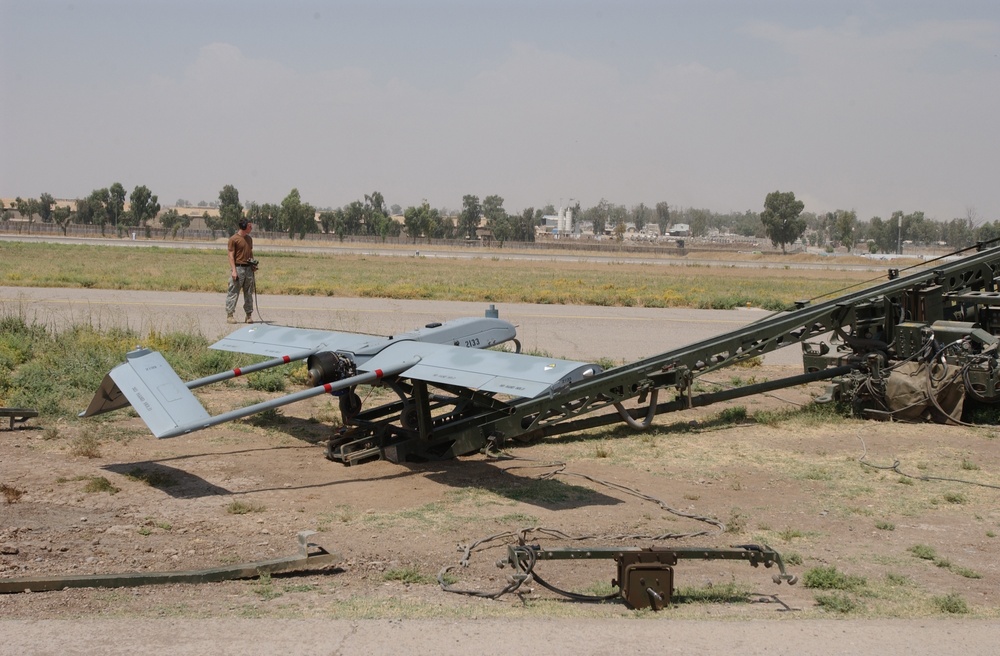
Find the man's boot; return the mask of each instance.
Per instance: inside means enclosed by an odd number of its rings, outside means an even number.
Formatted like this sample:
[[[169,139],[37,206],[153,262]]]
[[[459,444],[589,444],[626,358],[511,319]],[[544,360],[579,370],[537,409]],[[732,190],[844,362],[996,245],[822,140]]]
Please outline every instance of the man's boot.
[[[234,317],[234,313],[228,313],[227,316],[227,323],[232,324],[238,323],[237,322]]]
[[[253,321],[252,314],[249,314],[249,312],[246,316],[245,323],[249,323],[247,324],[253,323]]]

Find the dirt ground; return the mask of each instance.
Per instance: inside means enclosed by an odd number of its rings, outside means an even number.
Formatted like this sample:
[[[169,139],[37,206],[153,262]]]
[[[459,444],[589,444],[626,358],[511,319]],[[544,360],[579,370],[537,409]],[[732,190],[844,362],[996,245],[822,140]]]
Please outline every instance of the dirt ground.
[[[311,540],[343,556],[330,570],[258,580],[0,595],[0,616],[6,619],[169,618],[587,618],[652,617],[651,611],[632,611],[620,601],[588,605],[562,597],[533,582],[495,600],[444,592],[435,578],[448,565],[452,586],[491,592],[504,588],[512,569],[496,567],[512,537],[490,541],[461,568],[459,547],[490,536],[538,526],[587,539],[572,541],[530,532],[529,539],[544,546],[725,546],[763,542],[780,551],[800,581],[794,586],[772,582],[776,569],[752,568],[744,562],[685,560],[674,569],[679,603],[657,615],[680,619],[871,618],[1000,617],[1000,487],[1000,429],[880,423],[804,416],[733,425],[717,421],[719,406],[658,417],[651,431],[640,433],[618,426],[511,448],[512,460],[475,455],[450,461],[400,465],[382,461],[347,467],[323,458],[334,403],[316,399],[283,408],[280,417],[267,422],[240,421],[179,438],[156,441],[129,410],[64,426],[35,418],[19,429],[0,432],[0,578],[199,569],[293,555],[299,530],[318,531]],[[612,560],[539,563],[537,573],[558,588],[591,594],[606,594],[616,571]],[[822,390],[817,384],[741,401],[749,414],[794,409]],[[237,381],[201,396],[213,415],[258,395]],[[805,586],[805,572],[831,566],[848,577],[847,589],[825,590]],[[760,380],[798,372],[769,366],[737,372]],[[739,591],[711,604],[690,600],[694,592]],[[700,536],[656,541],[656,535],[704,533]],[[725,530],[687,515],[721,519]],[[555,470],[563,462],[562,473],[544,481],[538,476]]]

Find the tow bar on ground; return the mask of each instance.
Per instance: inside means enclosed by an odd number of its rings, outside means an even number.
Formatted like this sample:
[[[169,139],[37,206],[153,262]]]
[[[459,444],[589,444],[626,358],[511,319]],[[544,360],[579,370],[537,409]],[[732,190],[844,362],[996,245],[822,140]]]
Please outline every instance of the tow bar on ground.
[[[785,581],[792,586],[798,581],[796,576],[786,573],[780,554],[767,546],[749,544],[723,548],[688,548],[633,547],[559,548],[543,549],[535,545],[508,546],[508,560],[497,562],[498,566],[509,565],[515,569],[514,580],[525,581],[532,578],[545,587],[563,593],[543,581],[534,571],[536,563],[541,560],[572,560],[606,558],[615,560],[617,564],[617,577],[611,585],[619,588],[621,597],[629,607],[636,609],[649,608],[657,612],[670,604],[673,593],[673,567],[681,559],[693,559],[710,560],[719,559],[747,561],[753,567],[763,564],[767,569],[776,564],[780,572],[771,577],[776,584]]]
[[[300,531],[298,535],[299,554],[276,559],[198,570],[155,572],[137,572],[67,576],[30,577],[0,580],[0,593],[9,593],[51,591],[69,588],[96,587],[110,588],[173,583],[202,583],[254,578],[264,574],[274,574],[309,570],[332,566],[342,561],[341,554],[328,552],[325,548],[308,541],[315,531]]]

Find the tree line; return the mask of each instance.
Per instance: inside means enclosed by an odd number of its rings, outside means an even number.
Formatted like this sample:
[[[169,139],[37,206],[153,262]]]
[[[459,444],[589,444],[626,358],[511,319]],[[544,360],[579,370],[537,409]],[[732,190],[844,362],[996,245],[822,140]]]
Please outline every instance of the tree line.
[[[877,216],[860,221],[854,210],[840,210],[818,214],[804,211],[804,204],[791,192],[776,191],[765,195],[763,211],[717,213],[706,209],[677,207],[661,201],[650,207],[642,203],[629,207],[602,199],[594,206],[583,208],[578,201],[568,208],[576,225],[589,224],[594,235],[608,235],[621,239],[627,230],[642,232],[655,223],[658,235],[665,235],[672,226],[685,223],[692,238],[719,234],[768,239],[783,250],[800,240],[816,247],[853,249],[860,247],[869,252],[900,252],[905,244],[939,244],[961,248],[1000,237],[1000,221],[980,222],[971,209],[966,216],[943,222],[927,218],[922,211],[896,211],[887,219]],[[425,200],[418,206],[387,206],[383,194],[377,190],[339,208],[318,209],[303,200],[295,188],[279,203],[240,202],[238,189],[226,184],[219,193],[218,202],[198,204],[208,229],[232,235],[240,218],[246,218],[263,231],[284,233],[293,238],[312,233],[327,233],[343,239],[349,236],[406,237],[412,239],[478,239],[482,230],[501,245],[507,241],[534,241],[536,227],[557,210],[552,204],[509,214],[500,195],[464,195],[460,211],[432,207]],[[120,232],[161,226],[175,236],[198,215],[172,208],[163,211],[156,195],[142,184],[127,194],[123,184],[116,182],[75,201],[75,205],[58,205],[48,192],[35,199],[16,198],[6,211],[15,210],[30,223],[37,217],[44,223],[55,223],[66,233],[70,224],[95,225]],[[218,208],[218,215],[207,212],[206,207]],[[189,206],[188,201],[178,200],[177,207]],[[403,215],[402,223],[392,216]]]
[[[116,182],[106,188],[95,190],[86,198],[76,200],[72,206],[57,204],[51,194],[43,192],[38,199],[24,199],[18,196],[12,203],[10,209],[16,211],[31,224],[37,215],[45,223],[55,223],[66,233],[70,224],[100,225],[103,235],[106,226],[125,229],[146,225],[160,214],[161,207],[156,196],[144,185],[136,186],[128,196],[122,184]],[[129,200],[129,208],[125,207],[126,194]],[[7,209],[2,207],[6,219]]]
[[[804,213],[803,203],[795,198],[794,193],[776,191],[765,196],[765,209],[760,216],[763,234],[784,251],[786,245],[803,238],[811,245],[833,249],[841,245],[851,252],[859,244],[869,253],[902,253],[905,245],[913,244],[924,245],[942,244],[957,249],[971,246],[978,242],[992,241],[1000,237],[1000,221],[978,223],[974,210],[968,210],[966,217],[952,219],[946,222],[931,220],[921,211],[910,212],[895,211],[887,220],[875,215],[866,221],[858,221],[855,210],[839,210],[822,214]]]

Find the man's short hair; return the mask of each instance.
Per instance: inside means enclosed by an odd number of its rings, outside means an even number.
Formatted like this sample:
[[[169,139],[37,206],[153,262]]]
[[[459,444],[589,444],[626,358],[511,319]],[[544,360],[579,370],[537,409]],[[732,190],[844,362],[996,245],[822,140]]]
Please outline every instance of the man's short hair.
[[[238,225],[241,230],[245,230],[249,224],[250,222],[246,219],[245,218],[238,221]]]

